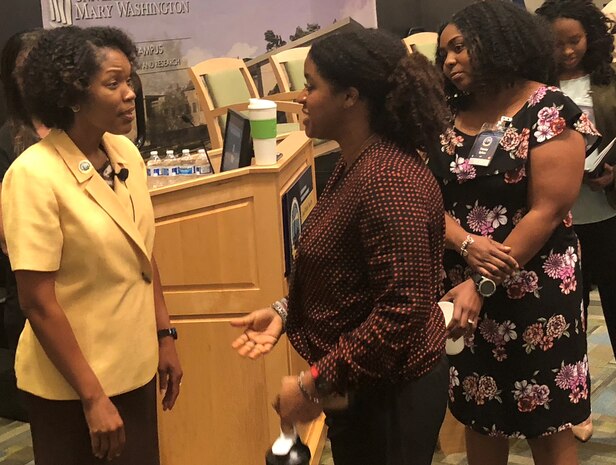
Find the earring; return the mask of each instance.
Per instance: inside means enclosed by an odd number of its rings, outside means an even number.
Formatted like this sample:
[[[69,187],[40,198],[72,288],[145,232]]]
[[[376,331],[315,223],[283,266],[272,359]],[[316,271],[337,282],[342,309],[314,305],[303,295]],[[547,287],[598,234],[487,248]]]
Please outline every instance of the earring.
[[[462,101],[468,98],[471,94],[470,92],[464,91],[459,91],[457,92],[456,92],[452,95],[447,95],[446,98],[447,102],[450,104],[457,101]]]
[[[70,107],[71,109],[74,113],[78,113],[80,110],[80,105],[74,105]]]
[[[455,99],[462,98],[470,96],[470,92],[466,91],[462,91],[454,93],[453,98]]]

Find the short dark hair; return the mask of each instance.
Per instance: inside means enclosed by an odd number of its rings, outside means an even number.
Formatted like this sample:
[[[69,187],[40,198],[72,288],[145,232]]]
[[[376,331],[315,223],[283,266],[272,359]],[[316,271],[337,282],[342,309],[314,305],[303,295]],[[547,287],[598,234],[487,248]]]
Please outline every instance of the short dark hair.
[[[611,65],[613,57],[614,45],[613,33],[615,32],[614,23],[600,11],[598,7],[590,0],[547,0],[535,11],[538,15],[542,16],[552,23],[557,19],[566,18],[579,21],[586,33],[587,45],[587,50],[581,62],[584,71],[590,74],[591,82],[598,85],[608,85],[613,81],[616,75]]]
[[[91,79],[100,69],[101,56],[100,49],[111,48],[122,52],[134,67],[137,55],[135,45],[126,33],[117,28],[105,27],[79,28],[72,25],[47,31],[28,55],[24,69],[24,86],[27,90],[25,100],[29,111],[48,127],[68,130],[74,122],[74,114],[70,107],[79,104],[87,99]]]
[[[440,78],[433,65],[423,56],[416,53],[409,56],[402,42],[397,38],[383,31],[372,29],[364,29],[328,36],[313,44],[308,55],[314,63],[320,75],[337,90],[353,87],[358,90],[360,99],[365,101],[369,110],[371,129],[406,150],[427,150],[433,146],[451,118],[446,106]]]
[[[548,27],[542,19],[534,16],[510,2],[499,0],[484,0],[470,5],[457,12],[448,23],[456,26],[463,36],[472,63],[474,84],[481,88],[492,89],[495,93],[523,78],[549,84],[556,84],[553,41]],[[450,103],[457,110],[465,105],[465,100],[452,82],[446,81],[445,92]],[[436,60],[438,67],[442,70],[446,56],[439,52]],[[439,41],[443,30],[446,24],[439,29]]]

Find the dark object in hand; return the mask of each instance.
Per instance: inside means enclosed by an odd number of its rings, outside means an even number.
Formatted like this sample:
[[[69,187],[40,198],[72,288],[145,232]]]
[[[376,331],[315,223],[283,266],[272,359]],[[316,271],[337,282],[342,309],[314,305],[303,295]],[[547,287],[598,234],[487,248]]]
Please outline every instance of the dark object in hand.
[[[266,456],[266,465],[309,465],[311,456],[310,450],[301,440],[298,436],[294,444],[286,455],[275,455],[270,448]]]

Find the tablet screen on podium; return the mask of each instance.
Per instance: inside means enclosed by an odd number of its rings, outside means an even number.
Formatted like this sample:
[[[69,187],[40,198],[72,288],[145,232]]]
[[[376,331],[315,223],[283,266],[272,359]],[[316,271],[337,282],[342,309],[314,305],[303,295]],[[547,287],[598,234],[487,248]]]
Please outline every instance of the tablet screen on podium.
[[[239,112],[229,109],[227,115],[221,163],[221,172],[227,171],[251,165],[252,154],[252,146],[250,134],[250,123],[248,117]]]

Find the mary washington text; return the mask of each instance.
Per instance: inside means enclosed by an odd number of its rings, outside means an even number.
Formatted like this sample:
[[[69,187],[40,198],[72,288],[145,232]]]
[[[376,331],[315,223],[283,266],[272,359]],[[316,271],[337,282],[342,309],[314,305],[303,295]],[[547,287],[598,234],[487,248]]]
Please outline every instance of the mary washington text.
[[[184,1],[137,2],[123,1],[108,2],[106,1],[100,2],[84,2],[83,0],[74,4],[75,10],[75,20],[109,19],[115,16],[124,17],[182,14],[190,14],[190,1]]]

